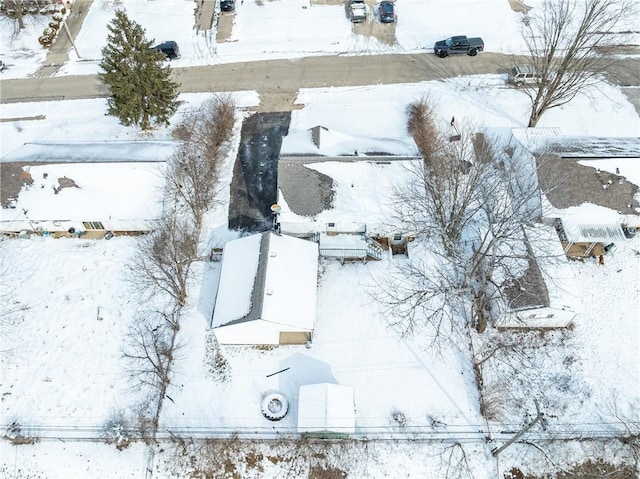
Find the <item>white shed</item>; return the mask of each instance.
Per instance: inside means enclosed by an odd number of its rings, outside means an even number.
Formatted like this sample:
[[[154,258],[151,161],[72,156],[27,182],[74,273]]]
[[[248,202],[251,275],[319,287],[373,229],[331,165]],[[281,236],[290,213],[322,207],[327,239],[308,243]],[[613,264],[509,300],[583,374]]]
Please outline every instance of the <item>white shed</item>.
[[[318,247],[316,243],[271,232],[266,232],[231,241],[225,244],[222,261],[222,267],[212,324],[217,339],[220,344],[249,344],[253,345],[304,344],[311,340],[315,322],[318,266]]]
[[[318,383],[299,387],[298,422],[298,432],[321,434],[331,433],[338,434],[355,434],[355,412],[354,389],[351,387],[327,383]]]

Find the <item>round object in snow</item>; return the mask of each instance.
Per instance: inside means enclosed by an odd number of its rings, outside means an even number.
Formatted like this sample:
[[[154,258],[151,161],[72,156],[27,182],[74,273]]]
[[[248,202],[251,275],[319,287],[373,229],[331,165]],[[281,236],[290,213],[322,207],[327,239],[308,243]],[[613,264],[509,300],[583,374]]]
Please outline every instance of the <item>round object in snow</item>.
[[[627,239],[629,239],[633,238],[636,234],[637,231],[635,227],[631,226],[628,226],[623,228],[624,234]]]
[[[268,420],[277,421],[285,417],[288,411],[288,401],[285,396],[279,393],[271,393],[264,396],[262,401],[261,408],[263,414]]]

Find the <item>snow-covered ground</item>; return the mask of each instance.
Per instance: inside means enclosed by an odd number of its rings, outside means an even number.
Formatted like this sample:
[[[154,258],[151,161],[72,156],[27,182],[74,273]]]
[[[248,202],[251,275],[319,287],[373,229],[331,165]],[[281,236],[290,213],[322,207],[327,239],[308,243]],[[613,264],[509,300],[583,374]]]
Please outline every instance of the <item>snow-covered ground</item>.
[[[212,30],[198,31],[194,26],[194,2],[190,0],[123,0],[115,2],[111,0],[94,0],[75,43],[81,59],[71,50],[69,56],[70,60],[59,74],[84,74],[95,73],[107,35],[107,24],[113,17],[115,9],[124,8],[131,18],[146,29],[147,37],[159,43],[168,40],[178,41],[182,57],[171,64],[178,67],[272,58],[292,58],[313,55],[340,54],[364,54],[382,52],[414,52],[432,48],[434,41],[453,35],[465,33],[471,36],[482,36],[489,51],[510,53],[520,51],[519,21],[521,15],[511,10],[506,0],[499,3],[492,0],[463,0],[455,6],[466,15],[453,14],[449,3],[442,0],[425,4],[424,0],[402,0],[397,7],[397,24],[387,26],[395,29],[396,44],[388,45],[371,36],[354,34],[343,4],[322,5],[312,3],[308,0],[255,1],[237,2],[231,37],[223,43],[216,43],[216,19]],[[2,26],[2,44],[11,46],[10,51],[3,51],[1,58],[9,67],[3,77],[20,77],[33,72],[43,57],[43,49],[37,47],[37,39],[48,22],[47,17],[39,15],[27,21],[27,30],[14,42],[11,38],[12,29],[6,21]],[[27,56],[28,51],[38,52],[36,58]]]
[[[401,338],[387,324],[371,295],[375,282],[385,278],[394,260],[346,265],[324,259],[319,282],[317,328],[311,348],[289,346],[267,349],[228,347],[221,349],[230,366],[231,380],[220,383],[211,372],[208,328],[215,295],[215,277],[219,264],[197,263],[179,339],[182,345],[161,420],[161,428],[222,428],[241,432],[274,430],[274,424],[261,417],[259,402],[262,393],[276,388],[288,396],[294,408],[275,428],[285,432],[295,427],[297,387],[308,382],[333,381],[355,388],[357,433],[400,431],[391,413],[402,412],[414,430],[485,433],[488,427],[479,412],[478,394],[466,345],[446,347],[438,353],[425,349],[421,337]],[[108,241],[36,238],[0,241],[0,298],[6,319],[0,337],[0,425],[47,426],[53,430],[100,429],[118,410],[131,413],[140,398],[123,373],[122,349],[126,332],[139,304],[129,285],[126,265],[136,250],[137,238],[116,237]],[[536,412],[530,392],[539,393],[550,429],[562,432],[604,427],[618,416],[637,419],[640,397],[640,238],[620,243],[603,267],[593,262],[568,262],[584,310],[570,331],[528,334],[537,346],[521,364],[532,373],[515,375],[504,404],[518,406],[504,413],[509,427],[516,430]],[[296,0],[258,3],[239,2],[231,43],[219,44],[192,29],[193,2],[122,0],[129,13],[157,40],[178,40],[183,54],[176,67],[218,62],[331,53],[366,53],[381,48],[373,39],[354,36],[342,6],[319,6]],[[296,101],[305,107],[292,113],[291,131],[322,125],[349,138],[401,138],[406,135],[406,105],[427,94],[434,99],[444,124],[451,118],[491,127],[524,127],[527,119],[527,97],[516,89],[502,88],[505,79],[495,74],[413,84],[302,90]],[[1,122],[1,157],[32,141],[170,140],[171,126],[142,135],[105,115],[104,99],[2,105],[2,118],[45,116],[41,119]],[[0,473],[3,477],[90,478],[143,477],[146,451],[138,442],[119,452],[113,445],[51,442],[16,447],[0,441]],[[419,51],[439,37],[460,32],[482,35],[491,51],[507,51],[517,31],[517,17],[504,2],[466,0],[459,6],[474,14],[459,16],[443,1],[399,0],[396,51]],[[546,113],[539,126],[559,127],[567,135],[638,136],[640,119],[622,92],[602,82],[587,95]],[[441,477],[443,456],[430,446],[376,444],[352,462],[358,466],[351,477]],[[78,39],[78,49],[87,61],[69,61],[62,73],[94,73],[115,2],[95,0]],[[545,470],[545,460],[534,452],[510,447],[496,461],[490,454],[491,445],[468,444],[467,455],[474,478],[494,477],[513,466],[532,472]],[[26,76],[42,61],[41,50],[14,45],[0,57],[11,66],[1,77]],[[219,244],[238,235],[227,230],[226,203],[207,216],[207,234]],[[189,469],[167,451],[156,460],[156,477],[188,477]],[[636,165],[587,162],[588,166],[605,170],[620,167],[629,180],[639,184]],[[234,93],[240,116],[259,102],[256,92]],[[565,449],[554,458],[567,465],[591,457],[583,449]],[[176,125],[183,114],[208,99],[209,94],[190,94],[171,124]],[[277,463],[266,462],[265,471],[247,470],[241,477],[284,477]],[[616,212],[585,207],[570,210],[574,215],[616,217]],[[221,181],[229,185],[235,152],[231,153]],[[487,380],[504,377],[505,371],[498,367],[487,373]],[[115,188],[128,186],[113,180],[114,171],[107,179]],[[288,367],[287,375],[266,376]]]

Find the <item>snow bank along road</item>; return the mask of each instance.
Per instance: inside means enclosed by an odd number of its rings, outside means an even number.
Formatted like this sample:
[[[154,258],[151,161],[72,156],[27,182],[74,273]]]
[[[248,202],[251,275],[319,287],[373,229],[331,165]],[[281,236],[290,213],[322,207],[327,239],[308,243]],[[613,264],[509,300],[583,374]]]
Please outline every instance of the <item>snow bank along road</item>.
[[[442,59],[429,52],[413,54],[394,54],[355,56],[322,56],[291,59],[233,63],[187,68],[176,68],[174,72],[183,93],[253,90],[266,94],[273,93],[296,92],[301,88],[310,88],[334,86],[360,86],[376,84],[410,83],[473,74],[494,74],[505,73],[518,60],[509,55],[487,53],[471,58],[465,56]],[[108,92],[96,76],[61,76],[44,78],[12,79],[0,82],[0,102],[4,103],[105,97]],[[629,87],[629,77],[634,78],[633,85],[639,85],[638,75],[628,73],[640,71],[640,58],[625,58],[617,61],[608,72],[609,82]]]

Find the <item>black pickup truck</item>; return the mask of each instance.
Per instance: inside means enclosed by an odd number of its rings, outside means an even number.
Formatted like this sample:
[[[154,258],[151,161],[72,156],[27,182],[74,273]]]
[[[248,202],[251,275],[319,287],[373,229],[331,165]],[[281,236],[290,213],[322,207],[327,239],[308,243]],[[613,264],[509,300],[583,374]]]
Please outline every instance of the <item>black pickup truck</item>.
[[[467,36],[453,36],[444,40],[436,42],[434,46],[434,53],[442,58],[455,54],[467,54],[474,57],[478,52],[484,51],[484,43],[482,39],[478,37],[474,38],[467,38]]]

